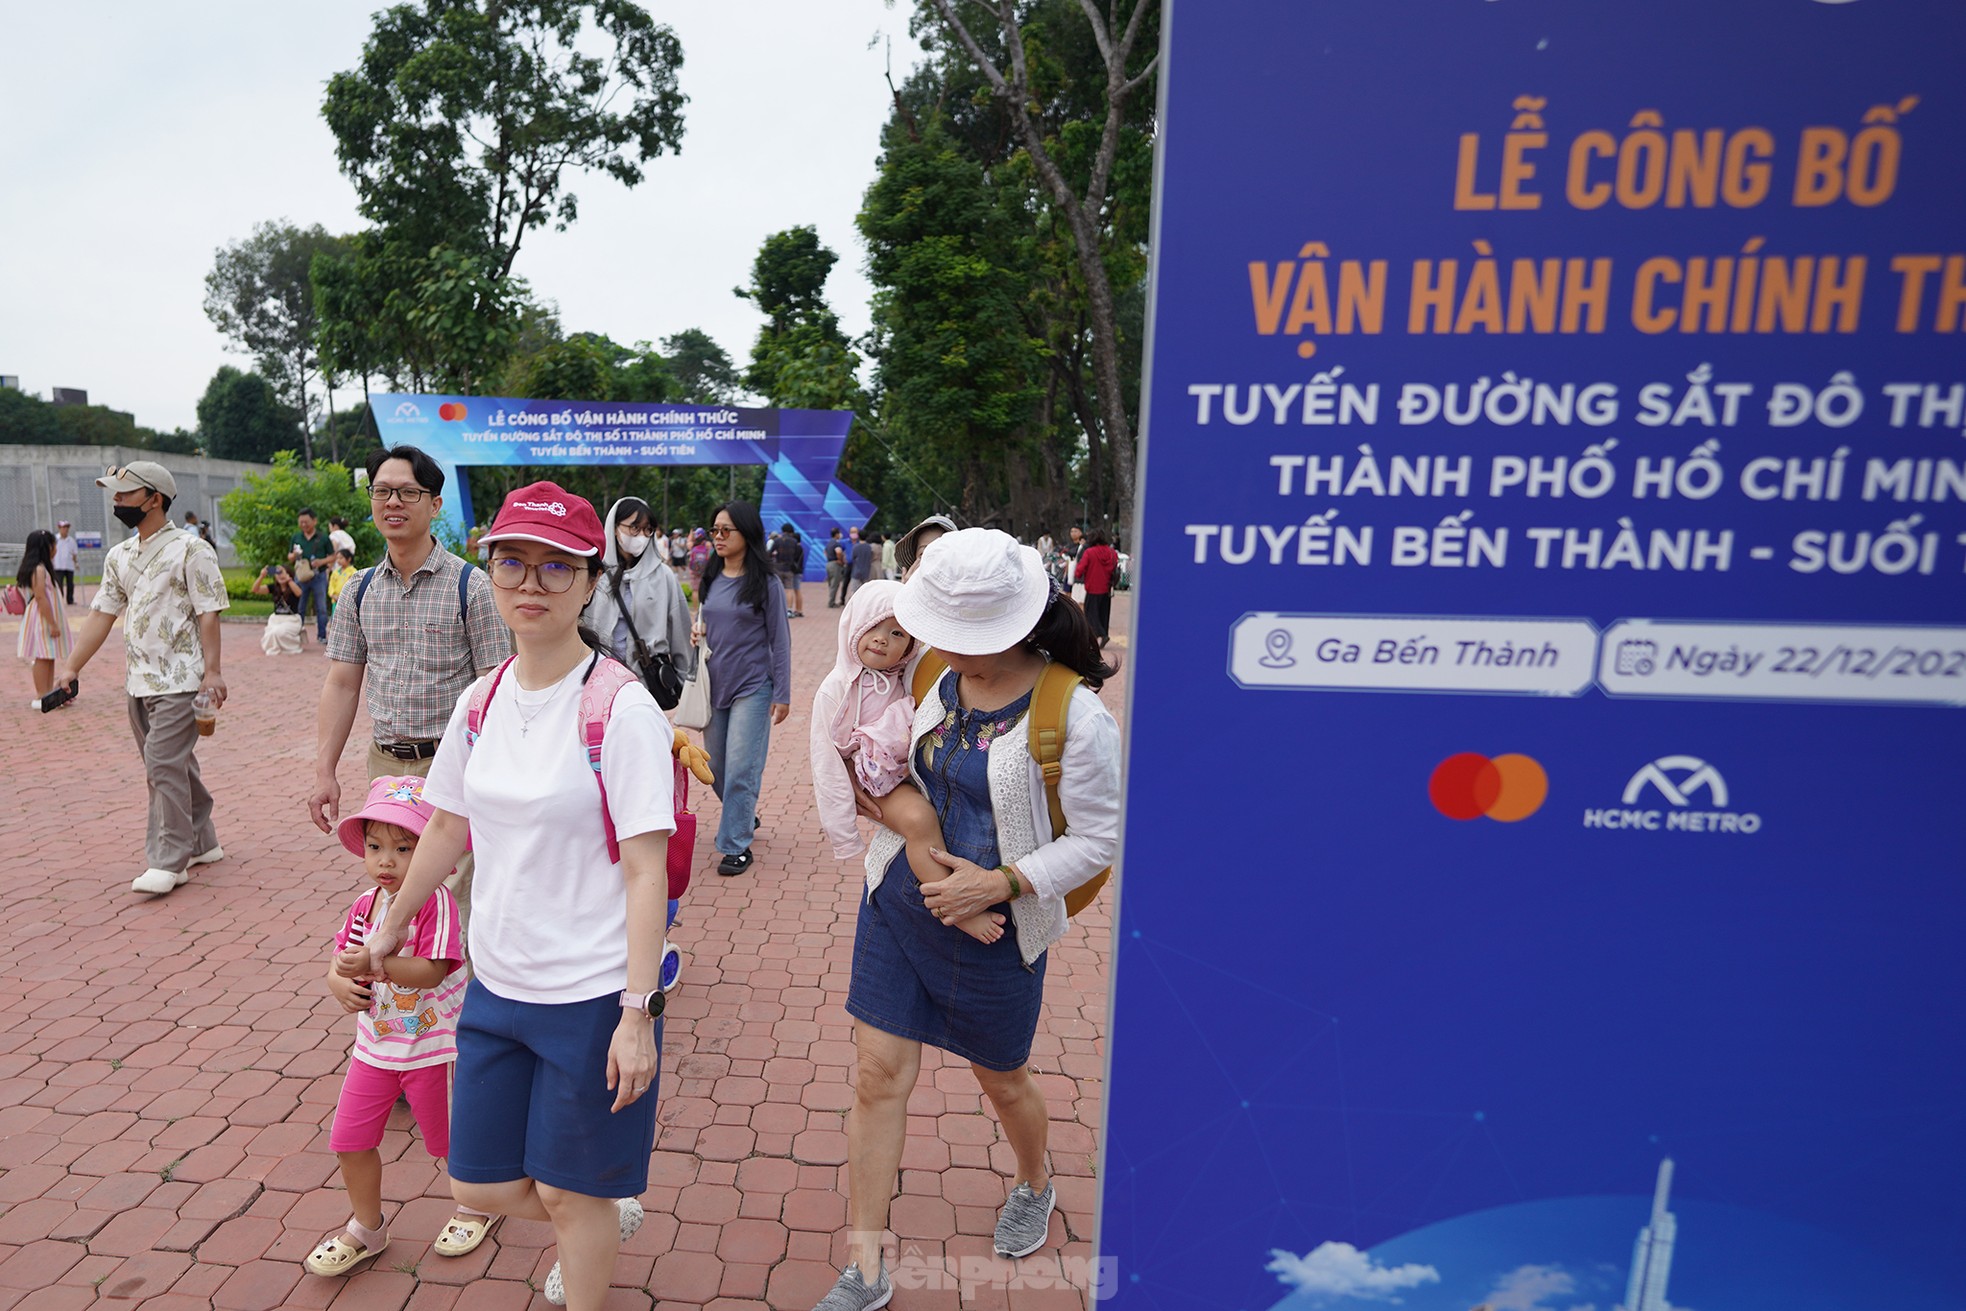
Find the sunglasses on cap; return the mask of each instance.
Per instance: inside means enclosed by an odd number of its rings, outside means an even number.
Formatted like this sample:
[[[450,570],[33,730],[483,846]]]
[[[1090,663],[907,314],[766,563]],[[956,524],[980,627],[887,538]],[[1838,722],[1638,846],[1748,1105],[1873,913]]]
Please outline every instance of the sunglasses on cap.
[[[105,477],[112,479],[130,479],[153,492],[159,491],[152,483],[123,466],[108,466],[105,471]]]

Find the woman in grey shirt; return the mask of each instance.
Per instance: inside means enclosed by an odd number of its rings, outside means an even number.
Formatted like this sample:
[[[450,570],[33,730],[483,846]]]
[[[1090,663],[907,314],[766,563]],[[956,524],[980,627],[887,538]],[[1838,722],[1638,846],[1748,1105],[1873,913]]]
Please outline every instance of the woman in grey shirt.
[[[670,660],[685,679],[692,675],[695,657],[690,638],[691,619],[680,584],[666,562],[667,541],[652,537],[652,514],[646,502],[632,497],[617,501],[607,515],[603,577],[581,619],[607,650],[639,675],[644,671],[643,653],[650,660]]]
[[[717,508],[712,529],[713,554],[704,562],[697,590],[699,614],[693,634],[707,649],[712,716],[704,738],[723,811],[714,845],[722,857],[717,871],[724,876],[744,873],[752,864],[751,839],[757,824],[755,811],[772,726],[785,720],[790,706],[790,651],[784,592],[768,561],[762,520],[756,506],[733,502]]]

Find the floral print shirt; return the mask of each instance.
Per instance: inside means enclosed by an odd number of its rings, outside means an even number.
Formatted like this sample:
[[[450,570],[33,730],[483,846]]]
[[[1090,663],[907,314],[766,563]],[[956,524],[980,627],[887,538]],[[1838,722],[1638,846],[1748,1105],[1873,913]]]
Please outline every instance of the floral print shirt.
[[[204,652],[197,633],[197,616],[228,609],[229,601],[213,547],[194,534],[169,525],[145,540],[134,535],[110,548],[105,557],[102,581],[91,608],[113,616],[124,615],[127,662],[126,690],[133,698],[197,692],[204,676]]]

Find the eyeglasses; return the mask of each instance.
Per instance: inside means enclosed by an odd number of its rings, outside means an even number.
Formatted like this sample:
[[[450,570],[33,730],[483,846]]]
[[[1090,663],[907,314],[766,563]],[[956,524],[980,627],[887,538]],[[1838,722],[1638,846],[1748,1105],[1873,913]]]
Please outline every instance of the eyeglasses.
[[[496,557],[490,561],[489,572],[493,584],[504,590],[516,590],[523,586],[529,573],[535,573],[540,588],[549,593],[563,593],[571,589],[579,572],[577,567],[563,562],[549,560],[533,566],[513,557]]]
[[[735,533],[739,531],[733,526],[724,525],[720,526],[714,526],[709,530],[711,536],[719,538]]]
[[[384,486],[371,485],[369,496],[373,504],[385,504],[393,497],[405,505],[415,505],[430,492],[420,487]]]

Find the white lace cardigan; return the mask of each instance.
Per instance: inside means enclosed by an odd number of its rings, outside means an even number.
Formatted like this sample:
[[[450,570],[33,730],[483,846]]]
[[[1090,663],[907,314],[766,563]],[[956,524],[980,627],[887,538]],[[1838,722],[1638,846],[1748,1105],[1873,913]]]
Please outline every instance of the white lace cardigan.
[[[1121,748],[1117,723],[1090,688],[1076,686],[1068,707],[1065,747],[1061,757],[1060,799],[1068,827],[1063,835],[1052,834],[1041,770],[1027,749],[1028,728],[1023,717],[997,740],[1007,748],[989,751],[988,775],[1001,862],[1015,863],[1027,886],[1025,894],[1010,904],[1021,955],[1028,966],[1065,935],[1068,922],[1063,897],[1114,862],[1119,837]],[[868,896],[876,890],[904,841],[890,830],[878,828],[865,862]],[[915,744],[942,722],[946,713],[938,681],[917,706],[912,727]],[[918,788],[923,786],[910,752],[910,777]]]

